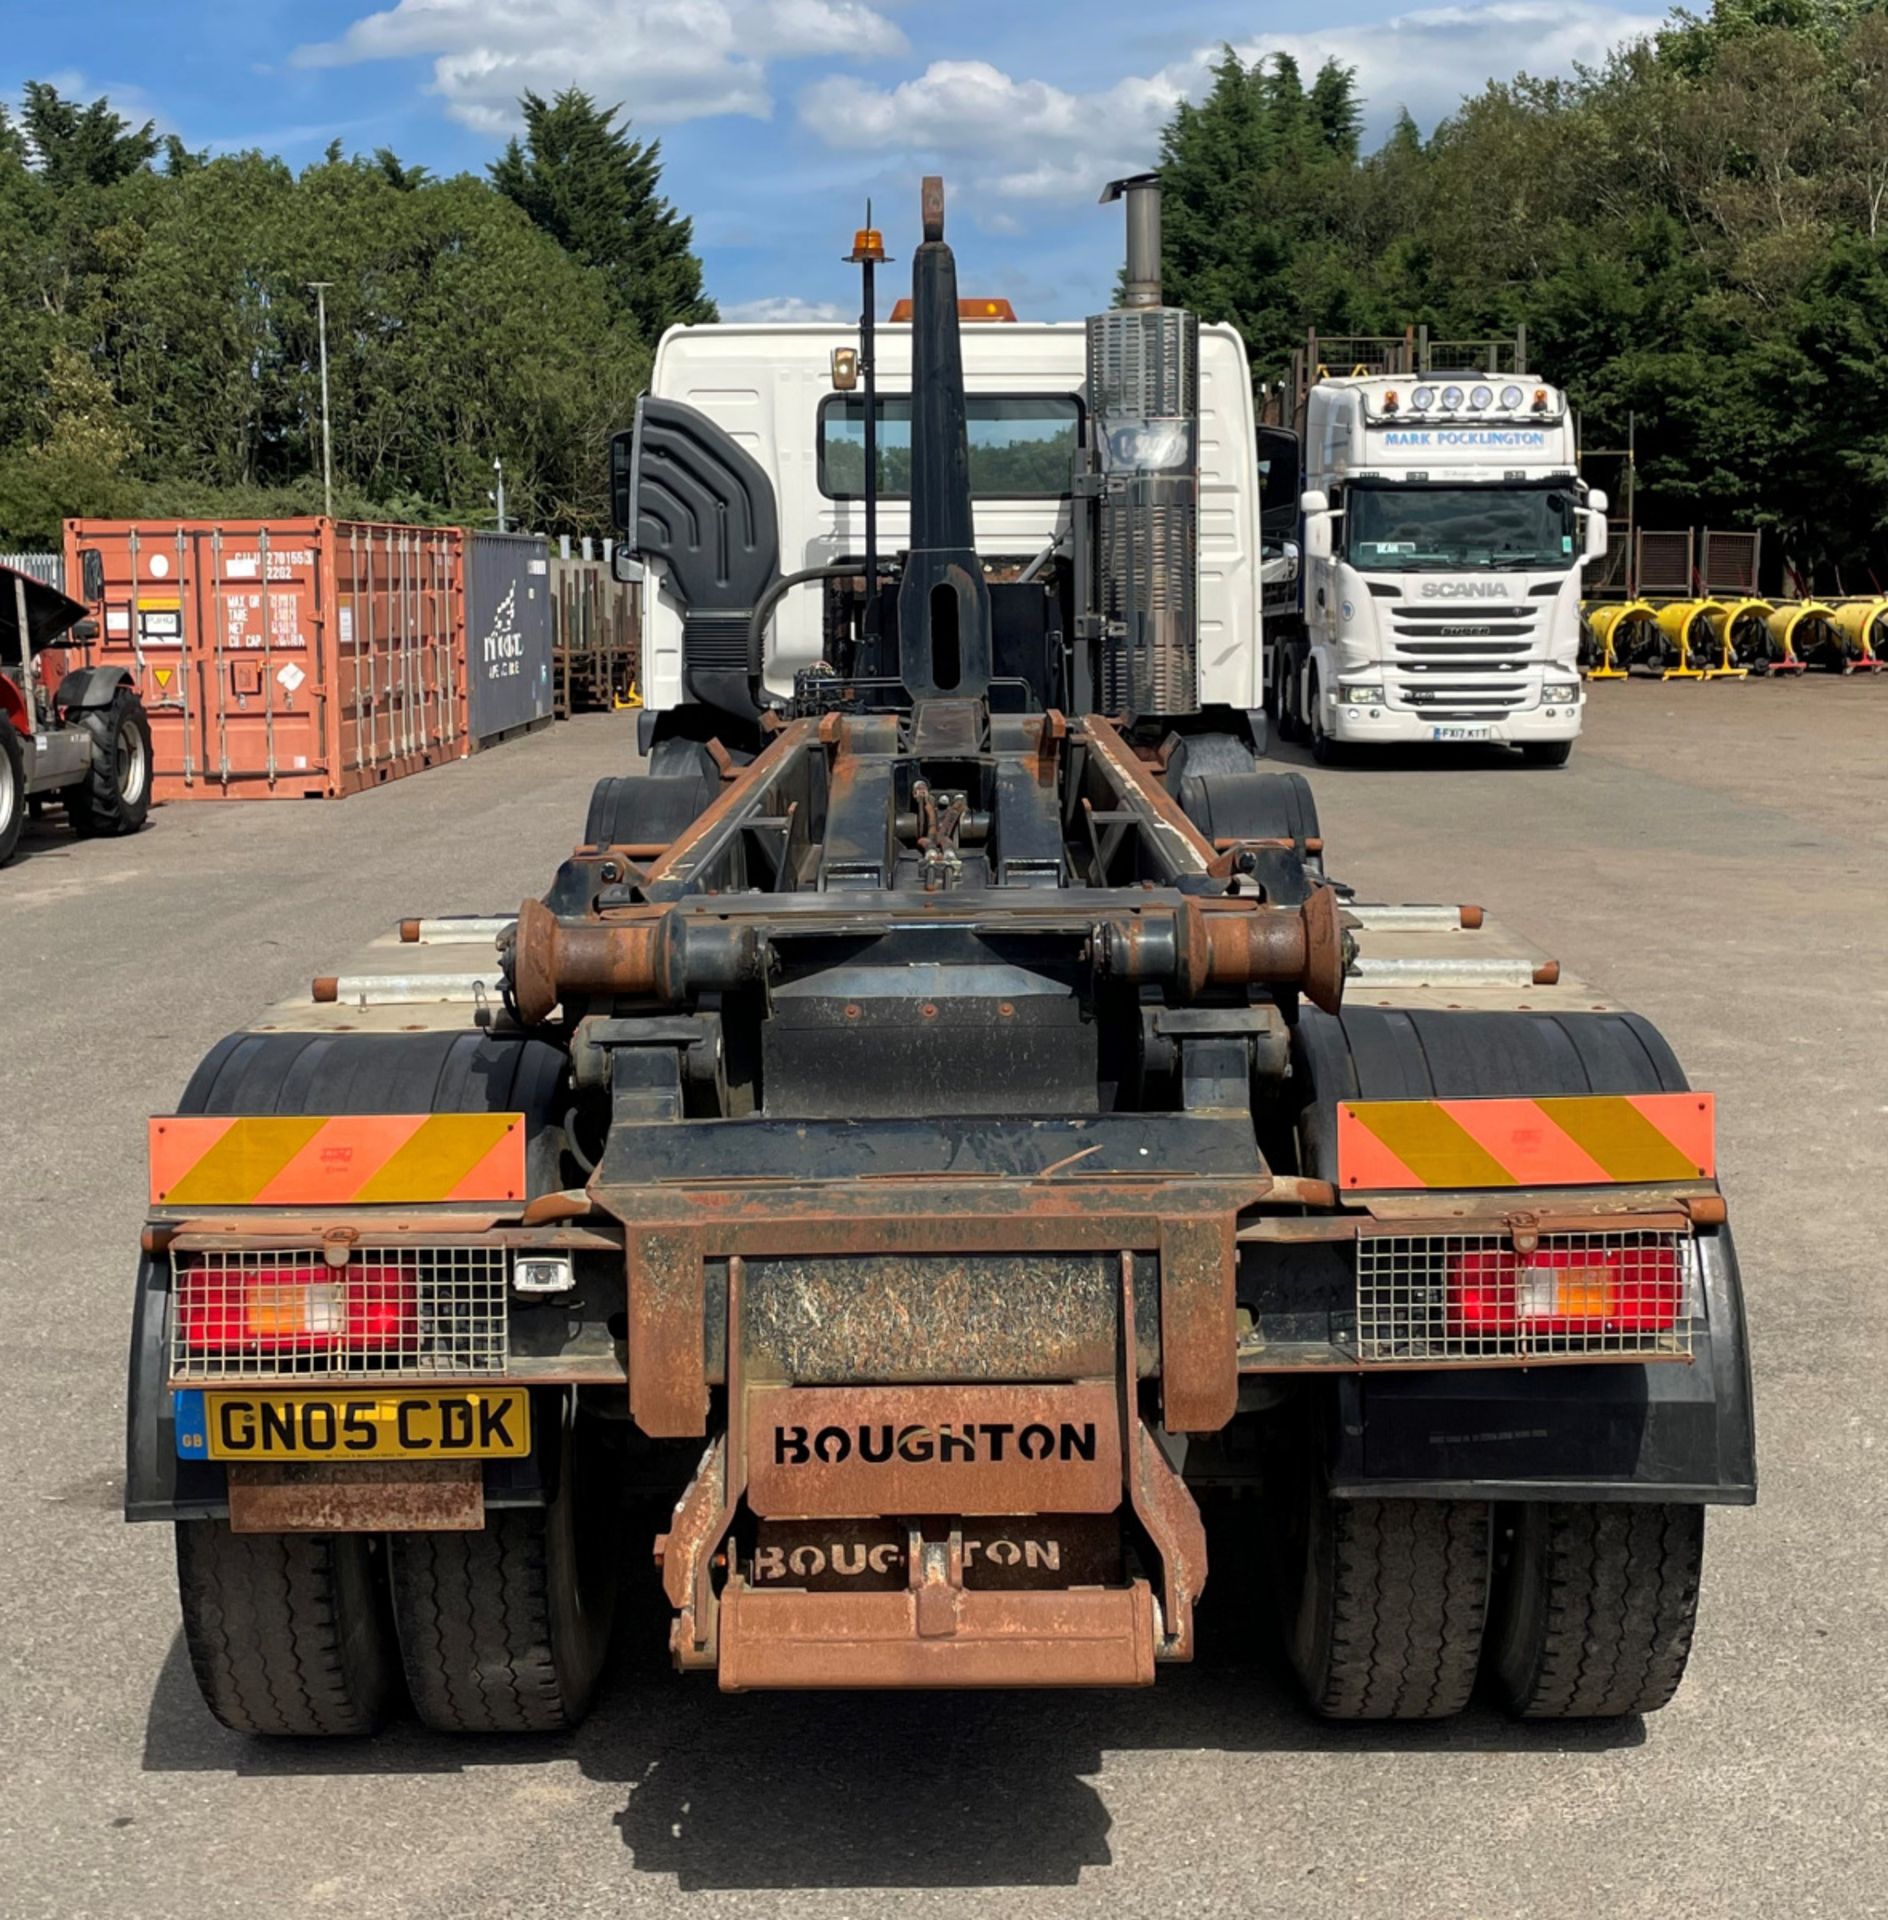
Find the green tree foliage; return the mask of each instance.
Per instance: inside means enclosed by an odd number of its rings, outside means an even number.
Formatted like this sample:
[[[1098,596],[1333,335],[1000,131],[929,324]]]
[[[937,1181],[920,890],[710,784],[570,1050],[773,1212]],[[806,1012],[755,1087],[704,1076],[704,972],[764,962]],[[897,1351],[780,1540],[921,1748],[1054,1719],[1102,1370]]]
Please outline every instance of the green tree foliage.
[[[1876,0],[1719,0],[1708,15],[1674,14],[1663,32],[1564,82],[1520,77],[1484,88],[1425,140],[1405,115],[1376,153],[1358,153],[1352,76],[1329,66],[1308,85],[1289,60],[1222,58],[1206,98],[1178,110],[1163,139],[1169,296],[1242,327],[1260,379],[1277,378],[1311,326],[1327,336],[1392,333],[1423,323],[1440,339],[1479,339],[1527,325],[1534,367],[1570,390],[1589,445],[1618,446],[1636,425],[1642,522],[1759,527],[1824,589],[1888,587],[1888,363],[1880,317],[1888,287],[1888,11]]]
[[[490,171],[494,185],[565,249],[604,275],[619,311],[629,316],[645,339],[653,343],[669,325],[709,323],[719,315],[703,291],[700,261],[692,251],[692,224],[660,196],[660,143],[638,143],[617,120],[620,107],[600,108],[590,96],[572,87],[548,102],[532,92],[523,95],[524,140],[513,139]]]
[[[336,511],[347,515],[488,523],[492,459],[503,458],[512,515],[549,531],[599,532],[608,524],[606,436],[627,422],[648,375],[650,333],[637,321],[635,260],[653,261],[653,283],[709,312],[683,222],[658,198],[655,153],[629,144],[652,233],[642,255],[632,234],[578,244],[475,176],[440,180],[388,150],[348,158],[338,144],[301,173],[257,152],[212,158],[128,124],[102,100],[83,106],[34,83],[16,120],[0,109],[0,546],[56,544],[62,517],[143,512],[197,516],[319,511],[322,498],[316,281],[326,282]]]

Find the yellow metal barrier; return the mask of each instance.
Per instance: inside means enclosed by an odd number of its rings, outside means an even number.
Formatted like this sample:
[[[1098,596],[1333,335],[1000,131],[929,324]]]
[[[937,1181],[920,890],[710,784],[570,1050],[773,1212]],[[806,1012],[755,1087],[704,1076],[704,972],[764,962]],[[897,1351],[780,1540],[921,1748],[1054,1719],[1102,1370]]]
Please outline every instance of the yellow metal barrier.
[[[1771,672],[1804,671],[1808,665],[1802,648],[1815,646],[1817,628],[1827,627],[1840,638],[1841,630],[1836,624],[1835,610],[1825,603],[1814,600],[1778,603],[1766,620],[1777,654],[1772,663]]]
[[[1588,668],[1586,677],[1591,680],[1627,679],[1632,661],[1644,652],[1646,636],[1643,629],[1657,629],[1657,612],[1647,600],[1635,599],[1619,603],[1589,603],[1582,608],[1586,624],[1600,651],[1599,663]]]
[[[1833,606],[1832,622],[1843,637],[1845,672],[1882,670],[1888,667],[1888,595],[1838,603]]]

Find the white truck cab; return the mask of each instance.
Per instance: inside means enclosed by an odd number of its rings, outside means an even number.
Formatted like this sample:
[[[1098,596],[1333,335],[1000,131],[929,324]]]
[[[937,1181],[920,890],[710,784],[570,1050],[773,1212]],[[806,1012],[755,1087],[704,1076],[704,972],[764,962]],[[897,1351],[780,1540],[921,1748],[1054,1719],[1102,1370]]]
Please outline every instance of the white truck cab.
[[[853,560],[864,552],[863,393],[833,390],[832,351],[857,346],[857,328],[848,324],[718,324],[670,329],[658,345],[650,391],[698,408],[754,458],[773,485],[778,507],[781,569],[791,571]],[[993,321],[962,326],[976,545],[987,564],[1024,566],[1069,532],[1072,461],[1087,403],[1084,324]],[[1244,343],[1230,325],[1199,327],[1198,541],[1199,693],[1203,707],[1249,713],[1262,706],[1262,662],[1258,577],[1260,547],[1253,391]],[[908,465],[912,327],[881,322],[876,330],[880,466],[888,481],[879,503],[878,550],[891,557],[909,541],[909,502],[899,482],[901,454]],[[645,705],[658,714],[684,705],[683,610],[661,578],[645,588],[642,680]],[[795,673],[820,661],[826,645],[821,594],[803,589],[783,597],[768,623],[764,662],[765,689],[783,701],[793,693]]]
[[[1564,762],[1581,726],[1583,698],[1577,663],[1582,566],[1606,551],[1605,497],[1578,481],[1573,423],[1563,394],[1529,377],[1469,372],[1326,378],[1309,387],[1304,410],[1302,632],[1281,667],[1281,703],[1323,760],[1347,745],[1479,741],[1511,744],[1546,765]]]

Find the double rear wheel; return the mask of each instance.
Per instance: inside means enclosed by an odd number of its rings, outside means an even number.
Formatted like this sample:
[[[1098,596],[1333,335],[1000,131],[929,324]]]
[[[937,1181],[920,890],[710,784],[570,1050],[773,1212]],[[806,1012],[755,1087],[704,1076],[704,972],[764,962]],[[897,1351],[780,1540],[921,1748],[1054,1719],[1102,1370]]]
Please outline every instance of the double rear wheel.
[[[1665,1503],[1491,1503],[1459,1500],[1334,1498],[1314,1463],[1302,1458],[1285,1469],[1274,1534],[1281,1556],[1277,1591],[1288,1656],[1312,1707],[1339,1720],[1441,1719],[1463,1710],[1483,1675],[1505,1707],[1523,1719],[1616,1718],[1651,1712],[1669,1704],[1684,1673],[1695,1623],[1703,1540],[1703,1508]]]
[[[548,1731],[577,1725],[591,1703],[607,1649],[615,1599],[614,1530],[599,1524],[598,1465],[593,1448],[579,1445],[567,1411],[555,1404],[540,1416],[560,1423],[544,1457],[555,1488],[543,1506],[489,1511],[480,1531],[392,1534],[238,1534],[222,1519],[176,1524],[178,1580],[186,1644],[200,1691],[213,1716],[235,1732],[281,1736],[337,1736],[369,1734],[409,1702],[421,1721],[435,1730],[491,1734]]]

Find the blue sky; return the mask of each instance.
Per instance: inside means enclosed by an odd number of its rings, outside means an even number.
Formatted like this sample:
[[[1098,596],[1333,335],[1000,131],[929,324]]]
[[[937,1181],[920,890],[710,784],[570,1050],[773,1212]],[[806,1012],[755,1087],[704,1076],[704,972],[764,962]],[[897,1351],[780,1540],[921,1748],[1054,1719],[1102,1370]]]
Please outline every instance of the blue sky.
[[[669,196],[694,218],[710,289],[728,314],[779,317],[856,312],[850,272],[837,263],[869,193],[894,256],[909,257],[921,173],[944,173],[965,291],[1007,294],[1024,317],[1074,317],[1106,301],[1120,248],[1119,213],[1094,204],[1102,182],[1153,160],[1158,129],[1225,41],[1247,56],[1287,48],[1311,71],[1328,54],[1357,67],[1372,140],[1405,105],[1426,128],[1490,76],[1561,73],[1656,25],[1656,13],[1633,0],[1472,0],[1412,7],[1389,0],[1327,0],[1319,7],[1153,0],[539,0],[505,6],[463,0],[173,0],[163,9],[68,0],[58,8],[9,9],[0,94],[40,77],[87,97],[101,93],[199,148],[263,148],[302,165],[338,137],[351,152],[386,146],[441,173],[483,167],[511,129],[517,93],[576,84],[629,110],[639,135],[661,138]]]

